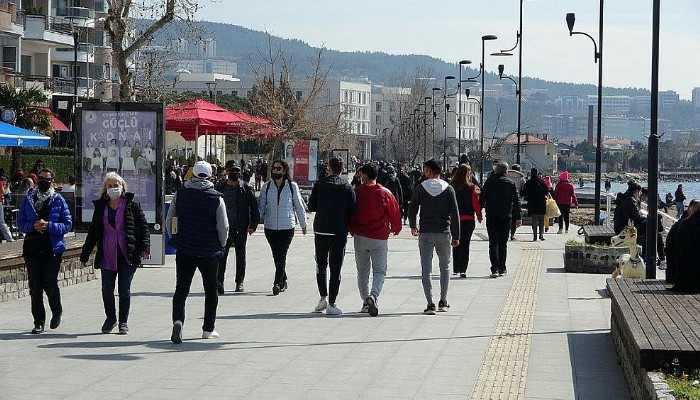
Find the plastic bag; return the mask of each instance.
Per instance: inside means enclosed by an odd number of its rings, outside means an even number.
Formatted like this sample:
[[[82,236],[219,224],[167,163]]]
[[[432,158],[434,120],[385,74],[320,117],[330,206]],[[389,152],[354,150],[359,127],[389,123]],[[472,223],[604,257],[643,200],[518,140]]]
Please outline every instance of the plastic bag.
[[[561,216],[561,213],[557,205],[555,200],[551,198],[549,198],[546,202],[546,217],[549,218],[556,218]]]

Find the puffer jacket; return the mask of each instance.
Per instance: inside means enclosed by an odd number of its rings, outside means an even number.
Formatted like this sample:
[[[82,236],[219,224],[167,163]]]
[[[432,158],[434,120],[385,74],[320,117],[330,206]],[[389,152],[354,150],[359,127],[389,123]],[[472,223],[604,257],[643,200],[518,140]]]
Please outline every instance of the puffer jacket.
[[[520,196],[526,183],[525,175],[522,172],[515,170],[508,170],[506,173],[506,177],[513,182],[516,187]]]
[[[141,259],[140,255],[142,251],[150,253],[150,235],[147,221],[139,203],[133,201],[134,195],[133,193],[128,192],[123,195],[127,202],[124,211],[124,226],[129,264],[136,267],[141,267]],[[95,246],[97,246],[97,250],[94,265],[95,269],[100,269],[103,258],[103,250],[102,246],[104,234],[103,216],[109,200],[107,196],[102,197],[93,201],[95,208],[89,230],[83,246],[80,258],[81,262],[87,262]]]
[[[578,206],[578,202],[573,184],[567,180],[562,180],[557,183],[552,195],[557,205],[572,205]]]
[[[260,217],[264,222],[265,229],[280,230],[284,230],[293,229],[296,224],[294,217],[296,213],[296,218],[302,228],[307,228],[307,220],[305,212],[305,206],[298,185],[294,182],[287,180],[279,190],[272,179],[262,185],[258,202]]]
[[[66,249],[66,244],[64,235],[70,231],[72,227],[72,218],[66,202],[62,196],[57,193],[53,193],[49,198],[48,211],[49,209],[47,233],[50,235],[50,241],[54,255],[62,255]],[[34,206],[34,196],[36,193],[36,189],[30,189],[27,194],[21,202],[18,217],[18,226],[20,231],[24,233],[29,233],[34,231],[34,224],[38,217],[38,213]]]

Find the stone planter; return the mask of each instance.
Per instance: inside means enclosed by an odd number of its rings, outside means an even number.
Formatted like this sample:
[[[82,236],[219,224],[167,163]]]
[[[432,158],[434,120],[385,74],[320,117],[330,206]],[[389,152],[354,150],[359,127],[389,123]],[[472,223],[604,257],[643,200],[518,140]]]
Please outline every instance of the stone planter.
[[[570,245],[565,245],[564,260],[565,272],[587,273],[611,274],[616,267],[616,261],[619,255],[628,253],[628,249],[624,247],[598,246],[584,245]]]

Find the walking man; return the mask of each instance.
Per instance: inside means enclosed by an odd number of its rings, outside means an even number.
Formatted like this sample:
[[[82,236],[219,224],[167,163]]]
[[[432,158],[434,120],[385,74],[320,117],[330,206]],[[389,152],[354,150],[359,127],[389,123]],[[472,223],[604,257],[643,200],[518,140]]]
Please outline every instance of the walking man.
[[[436,309],[432,296],[432,287],[431,280],[433,249],[437,253],[439,261],[440,277],[440,299],[438,305],[438,311],[444,312],[450,307],[447,301],[447,295],[450,275],[449,268],[451,253],[450,246],[455,247],[459,245],[460,230],[458,207],[454,189],[446,181],[439,179],[442,167],[433,159],[424,162],[423,173],[426,178],[414,191],[409,208],[409,222],[411,229],[411,235],[419,237],[419,248],[422,270],[422,283],[428,307],[423,312],[427,315],[435,315]],[[416,218],[420,208],[420,231],[417,226]]]
[[[517,228],[522,224],[520,203],[518,191],[515,185],[506,175],[508,164],[502,161],[497,163],[491,176],[485,182],[480,195],[480,203],[486,213],[486,224],[489,241],[489,255],[491,266],[491,278],[507,275],[506,261],[507,255],[507,245],[511,218],[515,219]]]
[[[684,194],[682,184],[679,184],[676,191],[675,192],[675,201],[677,208],[677,219],[680,219],[684,211],[684,201],[686,200],[686,196]]]
[[[321,312],[325,310],[327,315],[339,315],[343,312],[336,306],[336,300],[339,290],[341,279],[341,270],[345,252],[349,227],[349,219],[356,211],[356,204],[355,193],[350,185],[341,176],[344,167],[342,159],[337,157],[331,157],[328,164],[328,175],[316,182],[309,197],[308,210],[316,213],[314,220],[314,234],[317,284],[320,296],[320,300],[315,308],[315,312]],[[330,266],[330,279],[327,279],[327,270]]]
[[[401,229],[401,215],[398,202],[390,191],[376,182],[378,170],[376,164],[365,164],[359,170],[362,182],[355,190],[357,198],[357,212],[350,220],[350,232],[354,237],[354,244],[358,286],[363,305],[361,312],[365,312],[372,316],[378,316],[378,306],[377,301],[382,289],[387,269],[388,238],[390,232],[397,236]],[[373,275],[371,292],[369,288],[369,281],[370,267]]]
[[[185,317],[185,305],[195,271],[199,268],[205,293],[205,307],[202,339],[218,338],[219,334],[215,330],[216,309],[218,304],[217,281],[217,271],[220,259],[223,255],[223,249],[227,243],[229,227],[225,203],[221,194],[214,189],[214,185],[208,180],[212,175],[211,165],[204,161],[198,161],[193,168],[193,176],[185,183],[184,188],[179,189],[173,198],[166,219],[166,229],[171,238],[170,243],[177,249],[176,260],[176,288],[173,298],[173,309],[172,316],[173,324],[171,342],[178,344],[182,342],[183,335],[182,331]]]
[[[225,181],[216,186],[216,190],[223,195],[229,227],[228,238],[219,262],[217,277],[217,285],[218,295],[225,294],[224,282],[229,250],[233,245],[236,255],[235,292],[244,292],[243,282],[245,277],[246,263],[246,251],[247,235],[252,235],[256,230],[260,220],[260,216],[256,198],[253,190],[248,183],[241,181],[241,168],[233,160],[229,160],[225,166],[227,177]]]

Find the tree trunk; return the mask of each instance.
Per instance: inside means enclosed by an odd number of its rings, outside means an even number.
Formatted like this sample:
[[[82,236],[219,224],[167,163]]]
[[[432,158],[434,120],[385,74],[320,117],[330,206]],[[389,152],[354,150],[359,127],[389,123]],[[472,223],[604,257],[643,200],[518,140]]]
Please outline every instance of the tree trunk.
[[[22,147],[11,147],[11,160],[10,177],[11,181],[15,176],[15,172],[22,166],[21,162],[22,162]]]

